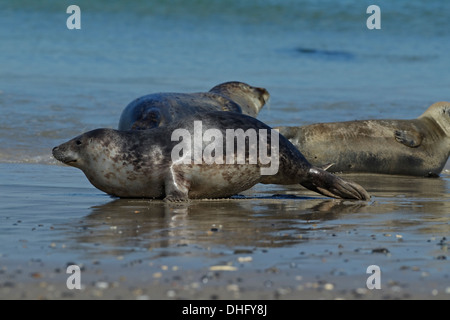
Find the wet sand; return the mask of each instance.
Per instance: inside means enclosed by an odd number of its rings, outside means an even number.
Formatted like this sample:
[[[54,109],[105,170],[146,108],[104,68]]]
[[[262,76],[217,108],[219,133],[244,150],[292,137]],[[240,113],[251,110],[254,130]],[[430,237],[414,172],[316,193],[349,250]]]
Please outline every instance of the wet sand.
[[[333,200],[313,193],[299,186],[258,185],[233,199],[201,201],[192,201],[186,204],[169,204],[159,201],[113,199],[91,186],[80,170],[63,166],[31,164],[0,164],[0,190],[3,196],[0,208],[0,299],[303,299],[450,299],[450,267],[448,249],[450,238],[450,179],[446,172],[439,178],[423,178],[376,175],[345,175],[366,188],[373,197],[370,202]],[[81,289],[68,289],[66,267],[75,264],[81,268]],[[366,269],[372,265],[379,265],[381,289],[369,290],[365,284],[370,275]]]

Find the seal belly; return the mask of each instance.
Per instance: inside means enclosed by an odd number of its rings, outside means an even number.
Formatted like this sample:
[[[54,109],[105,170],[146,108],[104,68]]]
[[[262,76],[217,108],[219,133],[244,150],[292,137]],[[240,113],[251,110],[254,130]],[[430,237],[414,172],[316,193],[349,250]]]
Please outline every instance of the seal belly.
[[[250,188],[260,181],[260,170],[259,166],[246,164],[242,165],[238,164],[204,164],[202,165],[193,165],[186,178],[190,180],[189,194],[189,198],[222,198],[229,197]]]

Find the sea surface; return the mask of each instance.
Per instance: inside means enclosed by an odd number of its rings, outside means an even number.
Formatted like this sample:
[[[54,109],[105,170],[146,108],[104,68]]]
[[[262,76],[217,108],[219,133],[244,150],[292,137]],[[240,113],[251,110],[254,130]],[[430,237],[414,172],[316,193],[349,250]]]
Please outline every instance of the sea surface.
[[[100,127],[116,128],[122,109],[135,98],[152,92],[194,92],[205,91],[222,82],[236,80],[267,88],[272,96],[270,103],[260,115],[260,119],[271,125],[299,125],[308,123],[373,118],[415,118],[434,102],[449,99],[450,78],[446,73],[450,64],[450,31],[446,26],[450,12],[450,4],[446,1],[377,1],[381,11],[381,30],[369,30],[366,26],[367,8],[373,1],[206,1],[135,1],[128,3],[121,1],[77,1],[81,11],[81,30],[69,30],[66,26],[68,1],[1,1],[0,5],[0,111],[0,161],[20,163],[28,162],[53,163],[49,150],[57,144],[81,132]]]
[[[195,204],[188,208],[174,209],[142,201],[135,203],[112,199],[90,185],[80,170],[59,165],[51,155],[51,149],[81,133],[100,127],[117,128],[121,111],[135,98],[154,92],[203,92],[225,81],[241,81],[267,89],[272,96],[258,117],[270,126],[367,119],[410,119],[418,117],[435,101],[450,101],[450,1],[385,1],[240,0],[152,1],[64,1],[0,0],[0,189],[3,195],[0,207],[0,266],[31,265],[20,262],[46,257],[62,265],[74,260],[84,264],[111,255],[155,261],[193,269],[223,262],[223,257],[241,252],[252,257],[255,267],[244,263],[246,270],[256,270],[258,265],[270,270],[278,259],[283,266],[310,264],[312,271],[319,260],[314,250],[329,250],[333,233],[352,249],[371,253],[373,249],[385,248],[403,262],[393,265],[392,270],[415,267],[436,276],[444,291],[450,286],[447,244],[450,234],[449,164],[438,179],[395,177],[354,177],[375,196],[369,205],[339,204],[302,190],[300,196],[294,187],[258,186],[244,194],[247,199],[209,204]],[[381,9],[381,29],[368,30],[366,9],[374,3]],[[66,23],[71,14],[65,10],[74,3],[81,8],[81,29],[68,30]],[[127,217],[135,212],[145,212],[147,218],[130,226],[121,214]],[[0,288],[12,277],[3,266],[0,276]],[[184,224],[169,220],[174,211],[187,219]],[[147,225],[143,236],[136,234],[136,225]],[[354,274],[363,270],[353,265],[345,274]],[[105,219],[116,219],[110,228],[102,223]],[[114,233],[122,225],[131,233]],[[152,255],[140,250],[154,246]],[[186,261],[186,250],[195,257]],[[356,226],[364,226],[355,237]],[[440,266],[428,270],[429,263]],[[326,265],[321,272],[331,274]]]

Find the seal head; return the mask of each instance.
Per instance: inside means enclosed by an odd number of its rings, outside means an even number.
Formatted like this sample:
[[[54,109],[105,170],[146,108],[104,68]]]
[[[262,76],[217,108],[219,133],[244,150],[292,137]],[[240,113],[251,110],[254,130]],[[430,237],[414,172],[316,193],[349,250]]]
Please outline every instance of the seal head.
[[[270,95],[268,91],[264,88],[257,87],[253,87],[245,83],[236,81],[234,82],[228,82],[220,84],[212,88],[209,92],[219,94],[227,98],[232,101],[236,102],[242,109],[242,113],[255,117],[258,115],[262,108],[270,99]]]
[[[436,127],[441,129],[444,133],[446,137],[450,138],[450,102],[436,102],[429,107],[418,119],[427,119],[436,123]]]

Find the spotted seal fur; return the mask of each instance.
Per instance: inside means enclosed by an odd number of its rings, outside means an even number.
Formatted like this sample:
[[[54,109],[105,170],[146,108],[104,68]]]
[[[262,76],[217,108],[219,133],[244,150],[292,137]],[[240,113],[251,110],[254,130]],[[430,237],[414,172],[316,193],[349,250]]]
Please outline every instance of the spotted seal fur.
[[[253,117],[233,112],[208,112],[201,114],[195,114],[164,126],[146,130],[138,130],[120,131],[112,129],[97,129],[83,134],[53,149],[53,154],[56,159],[68,165],[81,169],[92,184],[99,189],[111,195],[124,198],[164,198],[168,200],[183,200],[201,198],[222,198],[231,196],[248,189],[258,183],[290,185],[299,183],[309,189],[330,197],[366,200],[371,198],[360,185],[345,180],[320,168],[311,165],[289,141],[268,126]],[[278,141],[276,158],[277,162],[277,171],[270,175],[263,175],[261,169],[270,165],[263,161],[260,153],[258,159],[252,165],[250,158],[252,145],[245,138],[245,163],[205,163],[205,158],[198,163],[191,161],[186,163],[173,158],[173,153],[180,140],[172,141],[172,134],[178,130],[184,130],[195,138],[196,121],[201,121],[203,137],[209,129],[225,136],[228,129],[254,130],[257,135],[266,135],[268,154],[274,152],[272,148]],[[203,140],[201,146],[203,153],[210,144]],[[236,156],[237,149],[231,148],[231,155]],[[224,151],[228,147],[224,140],[222,145]]]

